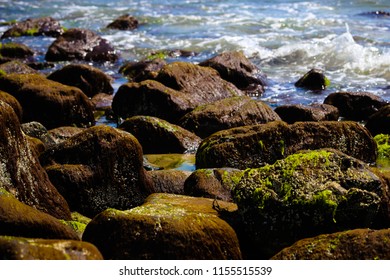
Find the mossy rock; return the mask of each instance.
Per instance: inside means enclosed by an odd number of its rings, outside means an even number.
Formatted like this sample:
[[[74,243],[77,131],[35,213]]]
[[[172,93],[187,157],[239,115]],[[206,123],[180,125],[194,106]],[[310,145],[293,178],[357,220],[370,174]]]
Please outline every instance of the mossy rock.
[[[378,155],[376,163],[377,167],[381,169],[390,170],[390,135],[386,134],[379,134],[374,137],[378,147]]]
[[[44,35],[54,37],[56,37],[63,33],[63,29],[58,21],[50,17],[44,17],[38,18],[28,19],[24,21],[16,22],[11,28],[4,32],[1,38],[17,37],[24,36],[35,36]]]
[[[159,58],[155,58],[155,59],[139,61],[140,62],[128,62],[120,67],[119,72],[126,77],[129,81],[138,82],[152,78],[152,79],[156,77],[163,66],[167,64],[165,60]]]
[[[0,43],[0,56],[1,56],[14,59],[18,58],[23,59],[32,56],[34,53],[30,48],[23,44],[17,43],[12,43],[14,42],[10,43]]]
[[[153,193],[163,193],[180,194],[184,194],[184,183],[189,176],[191,175],[191,171],[173,170],[156,170],[148,172],[150,178],[153,183]]]
[[[120,211],[113,209],[108,209],[97,216],[89,223],[83,236],[83,240],[95,244],[102,253],[105,259],[176,259],[180,260],[187,259],[241,259],[241,253],[235,232],[225,221],[218,217],[218,213],[213,206],[218,205],[223,208],[233,211],[237,209],[234,204],[213,201],[213,199],[197,198],[168,194],[152,194],[143,205],[126,211]]]
[[[139,23],[137,19],[134,17],[128,14],[125,14],[115,19],[114,21],[107,25],[107,28],[113,29],[124,30],[133,30],[137,28],[138,28]]]
[[[295,84],[296,87],[303,88],[310,90],[318,91],[326,89],[330,84],[330,83],[329,79],[325,76],[322,70],[318,69],[311,69],[311,70],[301,77]]]
[[[386,106],[381,107],[378,111],[372,114],[368,119],[365,126],[370,132],[373,136],[377,135],[378,134],[390,134],[390,105],[386,105]]]
[[[0,100],[6,103],[11,106],[18,118],[19,122],[21,122],[22,118],[23,111],[21,106],[17,99],[10,94],[9,94],[6,92],[0,90]]]
[[[282,120],[290,124],[301,121],[337,121],[339,118],[339,114],[338,109],[334,106],[326,104],[314,104],[308,105],[296,104],[291,105],[285,105],[279,106],[275,108],[275,112],[279,115]]]
[[[390,219],[388,207],[390,199],[386,195],[386,184],[363,162],[335,150],[328,149],[302,152],[291,155],[284,159],[276,161],[273,165],[267,165],[261,168],[245,170],[232,192],[233,201],[237,204],[243,224],[238,232],[243,246],[251,250],[247,253],[255,257],[269,258],[283,248],[302,238],[354,228],[375,227],[388,227]]]
[[[271,258],[274,260],[390,260],[390,229],[373,230],[371,229],[355,229],[342,232],[321,235],[314,237],[305,239],[298,241],[291,246],[284,249]]]
[[[91,218],[89,218],[77,212],[72,212],[71,216],[71,220],[69,221],[62,220],[61,222],[70,227],[76,232],[80,239],[81,239],[87,225],[91,220]]]
[[[13,60],[0,64],[0,71],[2,71],[6,74],[39,74],[39,72],[26,64],[20,61],[16,60]]]
[[[203,140],[198,149],[196,155],[196,166],[198,169],[207,168],[217,168],[228,167],[242,169],[258,167],[274,163],[276,160],[284,158],[300,150],[326,148],[334,148],[368,163],[374,163],[377,156],[377,147],[370,133],[361,125],[355,122],[341,122],[335,121],[313,122],[299,122],[289,125],[286,122],[277,121],[264,124],[234,128],[215,133]]]
[[[0,253],[1,259],[8,260],[103,260],[102,256],[96,247],[92,244],[86,242],[70,240],[37,239],[15,237],[11,236],[0,236]]]

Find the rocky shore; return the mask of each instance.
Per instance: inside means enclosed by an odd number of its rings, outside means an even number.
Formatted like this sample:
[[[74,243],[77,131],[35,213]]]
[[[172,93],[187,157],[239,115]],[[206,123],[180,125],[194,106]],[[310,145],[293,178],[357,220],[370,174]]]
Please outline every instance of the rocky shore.
[[[2,40],[23,36],[52,36],[56,38],[48,49],[43,63],[34,61],[35,51],[24,44],[9,42],[0,45],[0,259],[320,259],[390,259],[390,130],[390,103],[369,92],[335,92],[328,95],[322,104],[291,104],[274,108],[256,98],[266,91],[267,78],[258,67],[240,52],[224,52],[198,64],[183,61],[169,62],[163,59],[171,53],[158,54],[137,62],[127,62],[117,71],[129,79],[114,92],[111,77],[90,63],[116,63],[120,56],[108,41],[90,30],[75,28],[66,30],[53,18],[47,17],[15,23],[1,36]],[[192,172],[166,169],[150,164],[144,154],[194,154],[196,170]],[[320,69],[312,69],[294,84],[314,92],[324,90],[331,82]],[[137,29],[138,20],[129,15],[123,15],[106,27],[127,30]],[[102,114],[113,121],[111,126],[96,123]],[[59,63],[63,66],[47,75],[41,70]],[[175,56],[186,56],[194,53],[175,50]]]

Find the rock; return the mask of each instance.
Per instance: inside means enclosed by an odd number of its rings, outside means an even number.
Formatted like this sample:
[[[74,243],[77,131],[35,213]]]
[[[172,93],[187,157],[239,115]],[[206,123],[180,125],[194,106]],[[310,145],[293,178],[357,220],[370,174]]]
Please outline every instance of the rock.
[[[201,138],[205,138],[218,131],[235,127],[265,123],[276,120],[280,120],[280,117],[274,112],[270,106],[263,102],[254,100],[246,96],[239,96],[224,99],[204,105],[198,106],[192,111],[183,116],[179,121],[179,125],[201,137]]]
[[[197,198],[168,194],[152,194],[143,205],[126,211],[120,211],[113,209],[109,209],[96,216],[88,225],[83,236],[83,240],[95,244],[106,259],[175,259],[179,260],[192,259],[202,260],[218,259],[241,259],[241,252],[235,232],[225,221],[218,217],[218,212],[214,209],[217,204],[226,211],[232,211],[236,210],[235,204],[230,203],[213,201],[213,199]]]
[[[337,108],[331,105],[325,104],[316,104],[308,105],[296,104],[294,105],[285,105],[279,106],[275,108],[275,112],[279,115],[282,120],[290,124],[300,121],[337,121],[339,118],[339,113]]]
[[[58,239],[68,239],[79,240],[79,238],[73,230],[52,216],[36,209],[23,203],[18,200],[3,188],[0,188],[0,236],[4,235],[35,238]]]
[[[246,169],[232,191],[233,200],[238,206],[238,214],[243,221],[241,227],[237,230],[242,246],[248,254],[256,258],[269,258],[285,247],[289,246],[299,239],[310,237],[320,234],[340,231],[352,228],[379,227],[388,227],[390,219],[388,208],[389,204],[389,199],[385,194],[387,187],[383,180],[370,170],[369,166],[361,161],[346,155],[336,150],[326,150],[303,151],[269,165],[256,169]]]
[[[90,30],[77,28],[73,28],[68,30],[60,36],[50,45],[45,57],[46,61],[66,61],[79,60],[103,62],[105,61],[114,62],[118,59],[118,55],[114,48],[110,44],[107,40],[99,36]]]
[[[0,254],[4,260],[101,260],[103,259],[100,253],[95,246],[89,243],[85,242],[70,240],[59,240],[37,239],[20,238],[5,236],[0,236]]]
[[[234,201],[232,199],[231,191],[242,175],[242,170],[235,169],[229,168],[222,168],[220,169],[199,169],[193,172],[184,183],[184,194],[189,196],[200,197],[212,198],[224,201],[230,202]]]
[[[105,113],[106,114],[112,110],[111,107],[111,106],[113,99],[113,95],[111,94],[102,93],[98,93],[91,98],[91,101],[96,111],[104,111]]]
[[[365,92],[336,92],[327,96],[324,101],[325,104],[333,105],[339,109],[340,116],[350,120],[357,120],[355,121],[367,120],[370,116],[378,111],[382,107],[386,105],[386,102],[382,98],[371,93]]]
[[[135,136],[140,143],[145,154],[155,154],[178,153],[188,153],[195,152],[201,141],[199,137],[181,127],[155,117],[145,116],[137,116],[126,119],[119,127]]]
[[[295,84],[296,87],[300,88],[304,88],[309,90],[318,91],[323,90],[330,85],[330,81],[328,79],[324,74],[322,70],[318,69],[312,69],[308,72],[298,80]]]
[[[0,101],[0,123],[2,124],[0,130],[0,158],[0,186],[14,195],[17,199],[26,204],[60,219],[70,219],[70,211],[67,203],[52,184],[49,179],[46,173],[31,150],[26,138],[22,132],[19,121],[12,108],[4,102]]]
[[[169,153],[171,154],[148,154],[144,155],[145,160],[149,166],[149,170],[171,170],[171,169],[191,171],[195,170],[195,154],[175,154]]]
[[[23,132],[27,135],[38,139],[41,140],[45,147],[46,148],[56,144],[54,140],[48,132],[48,131],[41,123],[37,122],[28,122],[30,123],[25,123],[21,124],[21,128]]]
[[[252,168],[274,163],[276,160],[284,158],[300,150],[326,148],[334,148],[368,163],[374,163],[377,155],[376,146],[375,142],[369,132],[361,125],[353,121],[345,122],[330,121],[318,122],[299,122],[289,125],[280,121],[276,121],[265,124],[235,128],[218,132],[203,140],[198,149],[196,155],[196,168],[210,168],[229,167],[241,169]]]
[[[36,121],[42,123],[45,127],[49,129],[61,126],[72,125],[80,126],[84,127],[94,125],[93,109],[91,104],[86,95],[79,89],[74,87],[70,87],[47,79],[40,75],[34,74],[9,74],[0,76],[0,89],[12,94],[19,102],[22,106],[23,110],[23,122],[27,122]]]
[[[264,93],[264,88],[266,84],[266,80],[265,75],[261,72],[259,68],[252,63],[243,53],[242,51],[237,51],[233,52],[225,52],[205,61],[198,65],[212,67],[218,71],[222,78],[234,84],[236,87],[250,95],[254,96],[258,96]]]
[[[66,140],[83,131],[85,129],[83,128],[75,127],[71,126],[68,126],[64,127],[60,127],[49,130],[48,132],[50,136],[54,141],[57,144],[62,142]]]
[[[113,88],[111,85],[112,78],[99,69],[88,65],[82,64],[70,64],[50,74],[47,78],[54,81],[70,86],[75,86],[82,90],[88,97],[92,97],[95,95],[100,93],[113,94]]]
[[[176,62],[166,65],[162,68],[154,80],[146,80],[139,83],[128,83],[121,86],[118,90],[114,98],[112,106],[114,112],[123,119],[133,116],[140,115],[154,116],[163,119],[172,123],[177,123],[178,119],[198,106],[226,98],[230,97],[243,95],[243,93],[232,84],[221,79],[218,73],[214,70],[210,68],[184,62]]]
[[[71,216],[72,218],[72,220],[68,221],[62,221],[62,222],[70,227],[76,232],[80,239],[80,241],[87,225],[91,220],[91,219],[85,216],[84,216],[77,212],[72,212]]]
[[[138,82],[149,79],[153,79],[157,76],[159,71],[168,63],[162,59],[156,58],[152,60],[146,60],[138,62],[128,62],[123,65],[118,71],[129,79],[129,81]]]
[[[0,64],[0,71],[2,71],[7,74],[39,74],[38,71],[37,71],[29,66],[17,60],[11,60],[11,61],[4,63]]]
[[[142,150],[137,140],[129,133],[107,126],[101,125],[86,129],[65,141],[47,149],[40,159],[52,182],[67,200],[72,211],[76,211],[88,217],[92,217],[107,208],[128,209],[140,205],[151,191],[150,182],[143,167]]]
[[[366,12],[359,14],[359,15],[371,17],[380,18],[386,18],[390,17],[390,12],[383,11],[379,10],[376,11]]]
[[[330,234],[324,234],[312,238],[308,238],[298,241],[291,246],[283,250],[272,257],[272,260],[390,260],[390,242],[387,241],[390,239],[390,229],[373,230],[371,229],[356,229]]]
[[[386,105],[382,107],[376,112],[369,117],[365,126],[370,132],[373,136],[377,135],[378,134],[390,134],[390,105]]]
[[[18,59],[16,58],[22,59],[26,58],[31,57],[34,53],[30,48],[25,45],[24,44],[11,42],[12,43],[0,43],[0,57],[4,57],[12,59]]]
[[[390,171],[390,135],[388,134],[377,134],[374,138],[378,148],[378,154],[376,162],[376,166],[380,168],[381,169],[389,169]]]
[[[184,183],[191,173],[190,171],[174,170],[157,170],[153,171],[149,171],[148,173],[153,183],[153,193],[161,193],[180,194],[184,194]]]
[[[139,23],[137,19],[134,17],[129,15],[128,13],[117,18],[106,27],[111,29],[128,30],[133,30],[137,28],[138,28]]]
[[[27,36],[38,36],[43,35],[47,36],[56,37],[63,33],[63,29],[60,23],[54,19],[50,17],[44,17],[40,18],[28,19],[24,21],[18,22],[9,29],[2,34],[1,39],[12,37]]]
[[[19,121],[20,123],[22,119],[22,108],[20,104],[15,97],[5,92],[0,90],[0,100],[6,103],[11,106],[15,113]]]

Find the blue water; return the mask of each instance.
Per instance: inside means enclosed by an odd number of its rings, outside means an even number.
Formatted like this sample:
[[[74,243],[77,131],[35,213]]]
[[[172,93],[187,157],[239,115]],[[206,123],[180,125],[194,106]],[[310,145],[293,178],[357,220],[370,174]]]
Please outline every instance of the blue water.
[[[115,64],[104,64],[96,65],[114,78],[114,89],[127,81],[118,72],[119,66],[126,61],[137,61],[156,51],[178,49],[195,51],[199,55],[184,59],[196,63],[224,51],[242,50],[268,77],[268,85],[262,99],[274,107],[282,104],[322,102],[329,93],[340,90],[359,91],[369,91],[390,101],[390,17],[376,17],[363,14],[379,10],[390,12],[390,0],[352,1],[333,0],[323,1],[281,1],[235,1],[200,0],[130,1],[119,0],[113,1],[93,0],[63,1],[40,0],[8,1],[0,0],[0,21],[21,20],[31,17],[53,16],[66,28],[78,27],[91,29],[110,41],[121,54],[121,59]],[[322,68],[331,81],[331,86],[321,94],[295,89],[294,84],[297,79],[313,67]],[[104,27],[117,17],[126,13],[132,14],[142,23],[137,30],[131,31],[108,30]],[[47,48],[53,40],[52,38],[28,38],[24,37],[11,40],[23,42],[38,52],[37,60],[43,60]],[[3,26],[0,33],[8,28]]]

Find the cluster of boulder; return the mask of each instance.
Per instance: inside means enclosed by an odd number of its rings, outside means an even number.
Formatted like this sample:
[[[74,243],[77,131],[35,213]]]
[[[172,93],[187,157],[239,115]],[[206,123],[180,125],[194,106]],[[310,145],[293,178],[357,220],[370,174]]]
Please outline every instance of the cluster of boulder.
[[[25,46],[13,43],[0,44],[0,259],[311,259],[390,259],[390,172],[377,159],[390,159],[389,137],[390,105],[379,97],[367,92],[338,92],[328,95],[322,104],[281,106],[274,109],[256,98],[266,90],[266,76],[241,52],[223,53],[198,64],[177,61],[169,63],[160,58],[124,64],[119,71],[129,79],[114,93],[111,76],[82,61],[117,61],[118,54],[107,41],[88,30],[76,29],[65,30],[51,17],[17,23],[2,35],[2,39],[18,36],[53,36],[57,38],[49,48],[45,61],[72,61],[67,65],[45,76],[24,60],[35,53]],[[192,172],[154,167],[145,160],[145,154],[181,154],[194,153],[196,160],[196,170]],[[295,84],[314,91],[323,90],[330,82],[320,70],[313,69]],[[136,28],[139,22],[126,14],[107,27],[128,30]],[[118,126],[96,125],[96,117],[109,113],[117,122]]]

